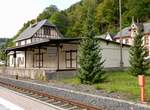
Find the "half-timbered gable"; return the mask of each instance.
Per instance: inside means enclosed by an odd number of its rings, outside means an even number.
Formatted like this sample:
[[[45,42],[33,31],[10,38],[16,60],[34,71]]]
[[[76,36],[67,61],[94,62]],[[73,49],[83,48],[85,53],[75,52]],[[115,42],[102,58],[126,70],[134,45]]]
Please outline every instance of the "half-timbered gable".
[[[58,39],[62,37],[62,36],[56,27],[56,26],[48,22],[48,20],[43,20],[39,22],[31,25],[24,31],[20,34],[20,35],[16,40],[16,46],[21,46],[39,42],[44,41],[50,39]]]

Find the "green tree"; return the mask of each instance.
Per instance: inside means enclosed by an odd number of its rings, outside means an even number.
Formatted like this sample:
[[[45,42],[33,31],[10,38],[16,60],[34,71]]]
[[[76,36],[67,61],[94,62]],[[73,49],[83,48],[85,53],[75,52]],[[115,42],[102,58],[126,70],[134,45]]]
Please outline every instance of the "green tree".
[[[95,23],[95,28],[96,32],[95,33],[96,35],[100,34],[105,33],[108,31],[115,34],[118,32],[119,28],[119,4],[118,0],[81,0],[81,1],[75,4],[74,4],[69,8],[65,10],[61,11],[54,5],[51,5],[46,8],[42,13],[40,13],[38,17],[37,16],[38,21],[45,19],[48,19],[53,21],[62,33],[64,36],[71,37],[80,37],[82,36],[82,32],[84,32],[84,26],[86,23],[86,16],[88,8],[92,6],[90,5],[94,3],[95,3],[94,11],[92,12],[95,12],[95,15],[93,15],[95,19],[93,22]],[[123,19],[122,21],[123,27],[128,26],[131,24],[132,16],[139,19],[140,21],[149,22],[150,20],[150,0],[122,0],[122,13]],[[31,19],[33,20],[30,20],[26,23],[23,26],[16,34],[12,39],[13,40],[17,38],[30,24],[35,22],[35,19]],[[12,41],[9,42],[13,43]],[[89,4],[90,1],[91,4]]]
[[[102,61],[102,58],[101,51],[99,43],[95,37],[95,30],[93,20],[94,22],[94,17],[92,13],[93,13],[93,8],[89,8],[87,15],[86,23],[85,28],[83,34],[82,43],[81,41],[79,52],[79,62],[80,68],[78,70],[79,74],[78,76],[81,82],[82,83],[86,84],[90,84],[97,83],[102,81],[104,77],[103,76],[105,72],[104,73],[103,67],[104,69],[103,65],[104,61]]]
[[[131,67],[129,69],[130,73],[135,76],[141,75],[142,74],[146,74],[147,69],[148,71],[149,65],[149,61],[145,59],[145,58],[147,54],[144,48],[143,43],[143,35],[141,29],[138,29],[138,33],[135,37],[134,39],[133,46],[131,46],[130,53],[130,60],[129,60]]]
[[[57,26],[57,27],[63,35],[66,35],[67,27],[69,25],[68,22],[69,22],[66,15],[64,14],[66,13],[60,12],[56,12],[49,18],[50,22],[51,22]]]
[[[55,5],[51,5],[45,9],[41,14],[39,14],[38,18],[37,16],[38,21],[45,19],[49,19],[54,13],[59,11],[57,7]]]
[[[4,44],[2,47],[1,45],[0,52],[0,60],[5,61],[6,60],[5,49]]]

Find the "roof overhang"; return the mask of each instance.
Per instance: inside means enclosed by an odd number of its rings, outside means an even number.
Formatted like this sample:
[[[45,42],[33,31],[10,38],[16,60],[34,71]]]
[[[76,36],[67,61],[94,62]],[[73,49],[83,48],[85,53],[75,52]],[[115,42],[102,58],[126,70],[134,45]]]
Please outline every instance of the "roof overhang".
[[[79,44],[80,43],[79,39],[80,41],[80,38],[70,38],[72,39],[68,38],[65,38],[61,39],[53,39],[42,41],[43,42],[34,43],[26,45],[16,47],[12,48],[8,48],[4,50],[7,52],[14,51],[23,51],[29,48],[39,48],[43,46],[47,46],[51,44],[56,44],[57,45],[62,43],[65,44],[65,43],[68,44]]]
[[[80,40],[83,38],[63,38],[61,39],[52,39],[36,43],[34,43],[22,46],[12,48],[8,48],[5,50],[6,52],[15,51],[25,51],[26,49],[33,48],[40,48],[46,46],[48,46],[52,44],[56,44],[56,46],[62,44],[80,44]],[[95,38],[98,40],[103,41],[108,43],[112,43],[118,45],[120,45],[120,43],[118,42],[108,40],[101,38]],[[130,47],[130,45],[124,44],[122,45],[125,46]]]

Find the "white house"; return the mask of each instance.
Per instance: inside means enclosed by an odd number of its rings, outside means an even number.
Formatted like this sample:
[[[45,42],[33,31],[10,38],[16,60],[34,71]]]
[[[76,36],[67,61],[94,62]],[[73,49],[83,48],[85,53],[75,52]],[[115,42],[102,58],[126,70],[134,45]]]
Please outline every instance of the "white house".
[[[132,19],[132,23],[130,27],[125,27],[124,30],[123,28],[121,32],[123,44],[127,44],[132,45],[133,43],[134,38],[137,33],[138,28],[141,28],[143,32],[143,44],[146,50],[147,50],[148,56],[150,56],[150,23],[142,23],[136,22],[133,20]],[[113,37],[114,41],[119,42],[120,42],[120,32],[119,32]]]

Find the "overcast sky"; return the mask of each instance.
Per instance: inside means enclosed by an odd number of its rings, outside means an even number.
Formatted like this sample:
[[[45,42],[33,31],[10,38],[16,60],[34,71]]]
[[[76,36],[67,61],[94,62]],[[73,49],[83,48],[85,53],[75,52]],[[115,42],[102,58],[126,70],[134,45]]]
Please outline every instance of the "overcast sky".
[[[52,5],[56,5],[59,9],[63,10],[69,7],[73,4],[81,0],[0,0],[0,37],[5,37],[10,38],[14,36],[23,25],[26,21],[36,18],[40,12],[41,13],[47,6],[54,4]]]

